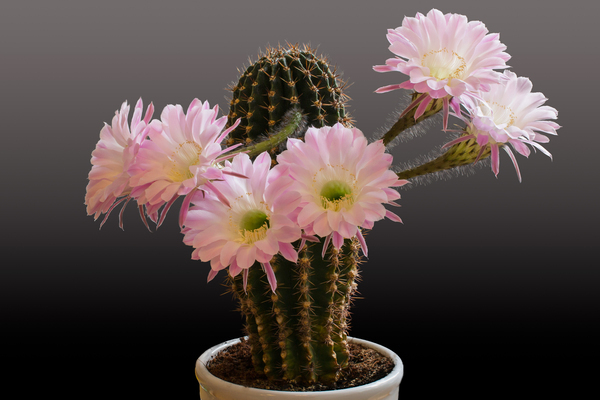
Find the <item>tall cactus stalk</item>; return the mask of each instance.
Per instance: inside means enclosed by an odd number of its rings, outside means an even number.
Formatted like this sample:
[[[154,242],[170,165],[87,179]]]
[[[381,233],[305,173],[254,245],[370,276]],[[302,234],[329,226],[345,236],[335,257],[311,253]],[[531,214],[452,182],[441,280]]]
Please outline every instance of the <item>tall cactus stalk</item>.
[[[280,256],[275,256],[271,263],[278,282],[277,291],[272,292],[266,275],[258,262],[250,268],[246,290],[243,289],[243,277],[228,278],[231,289],[239,300],[240,308],[246,319],[246,331],[252,351],[253,365],[258,372],[263,372],[269,379],[283,379],[302,382],[314,382],[331,383],[338,379],[343,368],[348,366],[349,354],[347,338],[349,308],[356,289],[360,259],[359,252],[360,245],[357,240],[346,240],[340,252],[332,244],[322,258],[322,243],[309,244],[302,249],[297,263],[293,263]]]
[[[270,262],[277,281],[277,289],[273,293],[265,272],[257,261],[249,270],[245,290],[242,276],[229,277],[230,288],[239,301],[239,307],[246,320],[245,327],[251,347],[254,368],[271,379],[284,379],[293,381],[330,383],[336,381],[348,365],[349,355],[347,338],[349,309],[357,284],[360,245],[356,239],[346,241],[339,251],[330,244],[323,254],[324,239],[319,243],[307,243],[299,252],[298,262],[294,263],[277,254]],[[239,117],[241,122],[230,134],[229,143],[241,142],[246,145],[242,150],[254,156],[265,150],[276,156],[281,150],[280,146],[289,136],[302,137],[308,126],[323,127],[340,123],[351,127],[351,120],[344,107],[348,98],[343,92],[344,84],[339,82],[333,69],[324,58],[316,56],[309,47],[290,46],[271,48],[243,72],[232,90],[228,124],[232,127]]]

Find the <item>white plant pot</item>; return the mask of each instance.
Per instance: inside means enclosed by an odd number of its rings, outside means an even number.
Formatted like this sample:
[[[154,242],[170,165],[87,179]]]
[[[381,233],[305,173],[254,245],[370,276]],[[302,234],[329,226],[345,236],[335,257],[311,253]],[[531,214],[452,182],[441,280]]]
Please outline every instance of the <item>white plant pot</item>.
[[[196,363],[196,374],[200,387],[200,399],[205,400],[262,400],[266,399],[281,400],[293,399],[346,400],[397,400],[399,393],[399,385],[403,375],[403,365],[398,355],[383,346],[362,339],[348,338],[353,342],[375,350],[391,358],[396,365],[389,375],[377,381],[365,385],[343,389],[326,391],[306,392],[275,391],[242,386],[225,381],[212,375],[206,368],[207,362],[223,349],[239,342],[239,339],[233,339],[210,348],[201,355]]]

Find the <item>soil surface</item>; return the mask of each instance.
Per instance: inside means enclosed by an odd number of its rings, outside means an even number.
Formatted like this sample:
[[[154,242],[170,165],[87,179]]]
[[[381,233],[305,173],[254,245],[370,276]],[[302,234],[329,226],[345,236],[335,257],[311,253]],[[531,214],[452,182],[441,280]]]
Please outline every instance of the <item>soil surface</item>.
[[[290,391],[317,391],[341,389],[367,384],[383,378],[391,372],[395,365],[392,360],[376,351],[351,342],[349,344],[350,357],[349,366],[343,373],[342,377],[335,384],[327,385],[318,383],[310,384],[302,384],[286,381],[278,381],[268,380],[265,375],[255,371],[252,365],[250,347],[246,340],[242,338],[240,343],[230,346],[217,354],[207,365],[207,369],[214,375],[226,381],[245,386],[271,390]]]

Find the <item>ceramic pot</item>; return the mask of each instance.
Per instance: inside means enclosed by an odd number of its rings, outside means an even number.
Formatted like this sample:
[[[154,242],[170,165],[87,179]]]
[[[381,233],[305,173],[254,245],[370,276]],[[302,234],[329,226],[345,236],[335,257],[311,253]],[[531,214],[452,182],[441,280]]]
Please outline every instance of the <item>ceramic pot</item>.
[[[391,358],[394,362],[395,366],[391,373],[382,379],[365,385],[343,389],[326,391],[308,392],[273,391],[242,386],[225,381],[212,375],[206,368],[207,362],[223,349],[239,342],[239,339],[233,339],[210,348],[201,355],[196,363],[196,374],[200,387],[200,399],[205,400],[259,400],[270,399],[285,400],[289,399],[350,400],[398,400],[399,385],[403,375],[403,365],[398,355],[386,348],[375,343],[360,339],[348,338],[353,342],[375,350]]]

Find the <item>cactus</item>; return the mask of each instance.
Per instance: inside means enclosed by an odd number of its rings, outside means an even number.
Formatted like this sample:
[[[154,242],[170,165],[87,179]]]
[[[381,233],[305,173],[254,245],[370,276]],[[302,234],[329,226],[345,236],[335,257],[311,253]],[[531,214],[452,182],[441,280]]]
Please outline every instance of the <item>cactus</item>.
[[[278,284],[277,290],[272,293],[266,275],[258,262],[249,269],[247,288],[243,290],[243,278],[239,275],[234,278],[229,277],[229,286],[239,301],[240,308],[246,319],[246,332],[251,347],[254,368],[271,379],[283,379],[300,382],[314,382],[331,383],[338,379],[344,368],[348,366],[349,354],[347,338],[349,308],[356,289],[360,259],[358,240],[346,240],[340,252],[331,244],[322,258],[322,243],[312,243],[302,249],[296,264],[289,261],[278,255],[271,262]]]
[[[277,254],[270,262],[277,280],[277,290],[272,292],[265,273],[257,261],[249,270],[246,290],[243,289],[243,278],[239,275],[234,278],[230,276],[228,285],[239,301],[239,309],[245,317],[245,328],[252,351],[254,368],[271,379],[284,379],[293,381],[330,383],[336,381],[348,363],[349,353],[347,340],[348,318],[352,295],[356,289],[360,246],[357,240],[347,240],[339,252],[331,244],[324,253],[325,238],[319,243],[309,243],[300,250],[298,262],[294,264]],[[350,127],[352,123],[344,108],[348,97],[342,92],[345,84],[338,81],[335,71],[324,58],[316,56],[310,47],[287,46],[269,49],[242,73],[237,84],[231,89],[233,93],[227,124],[231,126],[241,117],[240,123],[230,134],[228,143],[242,142],[247,146],[242,149],[254,157],[264,150],[276,155],[281,150],[279,146],[288,136],[302,137],[308,126],[323,127],[340,123]]]
[[[357,239],[346,240],[339,251],[324,238],[317,243],[309,243],[299,250],[299,258],[296,264],[277,254],[270,262],[277,281],[277,289],[273,292],[266,273],[258,261],[251,267],[246,275],[228,276],[228,288],[239,301],[239,309],[245,317],[245,329],[251,349],[254,368],[271,379],[311,383],[317,382],[329,384],[336,381],[348,365],[349,353],[347,338],[349,310],[357,285],[360,245]],[[270,48],[242,73],[238,81],[232,88],[228,125],[232,128],[239,117],[240,123],[229,133],[229,143],[244,143],[243,151],[255,156],[266,150],[275,155],[282,151],[281,145],[289,136],[302,137],[308,126],[331,126],[339,122],[351,127],[351,120],[345,110],[345,103],[348,98],[342,91],[344,84],[339,84],[335,74],[324,59],[316,56],[309,47],[290,46],[286,48]],[[473,162],[478,153],[474,149],[477,145],[469,141],[456,144],[434,165],[425,164],[408,177]],[[423,114],[415,120],[415,108],[405,112],[383,138],[385,145],[403,131],[438,113],[444,106],[442,98],[431,102]]]
[[[338,76],[323,57],[316,56],[311,48],[305,46],[301,49],[297,46],[270,48],[242,73],[237,83],[231,88],[232,96],[228,118],[228,126],[232,126],[239,117],[242,122],[230,134],[230,143],[241,142],[249,144],[267,139],[273,135],[289,110],[298,108],[305,117],[307,125],[316,127],[331,126],[339,121],[347,126],[351,125],[351,119],[345,110],[345,103],[350,98],[342,92],[346,84],[337,80]]]

